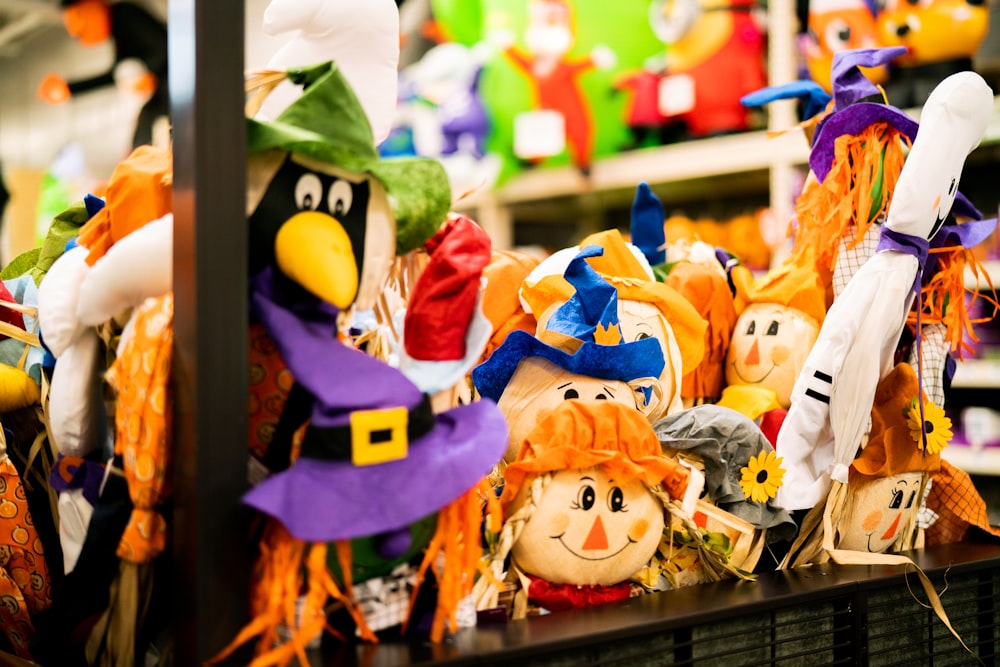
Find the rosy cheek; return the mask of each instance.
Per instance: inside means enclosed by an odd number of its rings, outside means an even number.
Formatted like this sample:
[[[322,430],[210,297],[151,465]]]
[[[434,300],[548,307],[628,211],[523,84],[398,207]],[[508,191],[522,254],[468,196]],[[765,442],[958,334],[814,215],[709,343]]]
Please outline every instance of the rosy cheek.
[[[790,358],[791,354],[790,349],[784,345],[775,345],[772,349],[771,356],[773,363],[777,365],[782,365]]]
[[[550,519],[550,535],[560,535],[565,533],[570,523],[570,518],[568,513],[564,512],[559,512]]]
[[[882,513],[876,510],[868,514],[862,522],[862,527],[864,531],[871,532],[877,528],[882,518]]]
[[[649,522],[645,519],[636,519],[631,525],[628,531],[628,538],[633,542],[639,542],[649,529]]]

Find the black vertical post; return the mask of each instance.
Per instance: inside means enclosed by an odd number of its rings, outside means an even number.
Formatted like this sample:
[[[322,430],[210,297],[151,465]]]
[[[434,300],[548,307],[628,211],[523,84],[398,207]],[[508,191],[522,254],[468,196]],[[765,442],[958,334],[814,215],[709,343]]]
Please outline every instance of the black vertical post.
[[[246,488],[247,432],[247,306],[245,188],[246,156],[243,105],[244,0],[170,0],[168,18],[171,108],[174,160],[174,237],[175,351],[173,365],[175,397],[175,584],[174,588],[176,664],[197,666],[230,642],[247,618],[246,589],[249,582],[245,543],[248,535],[238,499]]]

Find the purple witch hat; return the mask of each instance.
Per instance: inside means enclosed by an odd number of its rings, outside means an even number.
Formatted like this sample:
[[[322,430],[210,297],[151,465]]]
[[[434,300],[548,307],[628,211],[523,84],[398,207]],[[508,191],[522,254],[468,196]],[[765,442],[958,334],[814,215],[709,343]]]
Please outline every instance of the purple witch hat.
[[[493,402],[484,400],[434,415],[428,399],[401,371],[336,341],[337,309],[316,299],[295,303],[268,267],[255,278],[251,304],[253,313],[267,327],[294,377],[314,397],[311,419],[297,461],[288,469],[266,479],[244,495],[244,503],[279,520],[295,538],[313,542],[329,542],[364,537],[397,530],[444,507],[466,492],[502,458],[508,438],[504,417]]]
[[[847,50],[835,53],[831,73],[834,108],[829,114],[820,121],[814,135],[809,161],[810,168],[821,183],[831,169],[835,154],[835,143],[837,138],[844,135],[856,135],[874,123],[885,121],[913,141],[916,137],[919,127],[918,123],[905,112],[884,102],[882,90],[870,81],[859,68],[875,68],[886,64],[907,52],[906,47],[890,47]],[[958,193],[952,209],[955,215],[976,219],[983,217],[965,196]]]
[[[860,68],[865,67],[872,68],[881,66],[906,53],[906,47],[845,50],[834,54],[831,76],[834,106],[830,114],[820,121],[815,133],[809,160],[810,167],[821,183],[829,172],[834,159],[834,146],[837,138],[844,135],[856,135],[874,123],[887,122],[912,140],[916,137],[918,124],[903,111],[884,102],[881,90],[867,78]]]

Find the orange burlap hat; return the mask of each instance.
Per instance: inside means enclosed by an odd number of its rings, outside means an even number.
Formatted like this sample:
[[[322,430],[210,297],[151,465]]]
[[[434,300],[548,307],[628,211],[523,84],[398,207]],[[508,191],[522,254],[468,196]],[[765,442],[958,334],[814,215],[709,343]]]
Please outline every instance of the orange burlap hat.
[[[703,264],[685,261],[674,264],[664,283],[674,289],[688,300],[708,323],[704,336],[705,346],[704,357],[699,365],[684,375],[681,393],[683,397],[719,397],[725,384],[723,371],[725,359],[737,317],[732,294],[726,278],[721,272]]]
[[[614,401],[569,400],[563,402],[527,435],[514,461],[504,471],[505,482],[500,501],[505,508],[513,500],[528,476],[564,470],[580,470],[599,466],[620,485],[635,479],[639,479],[648,486],[662,485],[672,498],[683,498],[689,476],[688,471],[676,461],[665,456],[655,432],[644,416],[636,410]]]
[[[906,413],[919,389],[917,377],[912,367],[905,363],[900,363],[880,382],[876,391],[873,409],[871,413],[872,425],[868,443],[851,464],[854,472],[871,477],[890,477],[900,473],[925,471],[934,472],[941,468],[940,454],[923,453],[913,436],[907,422]]]
[[[483,275],[487,280],[481,304],[484,314],[493,326],[493,333],[480,359],[486,360],[503,342],[509,333],[516,330],[522,330],[534,336],[537,324],[534,316],[523,311],[519,298],[518,291],[523,281],[541,261],[537,258],[522,252],[494,249],[489,263],[483,271]]]
[[[801,265],[787,261],[755,281],[752,274],[746,267],[741,266],[734,268],[731,275],[736,292],[736,310],[741,313],[748,305],[756,303],[773,303],[796,309],[815,319],[818,324],[822,324],[826,311],[826,291],[812,263]]]
[[[172,210],[172,157],[169,151],[149,145],[144,145],[137,148],[114,169],[107,188],[106,205],[82,227],[79,237],[79,244],[91,250],[86,260],[91,266],[103,256],[112,245],[130,233],[150,222],[161,218]]]

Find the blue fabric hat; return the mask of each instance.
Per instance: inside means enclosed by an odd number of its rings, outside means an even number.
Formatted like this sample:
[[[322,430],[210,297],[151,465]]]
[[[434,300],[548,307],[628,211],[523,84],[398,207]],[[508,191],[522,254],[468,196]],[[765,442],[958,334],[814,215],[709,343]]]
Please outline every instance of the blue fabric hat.
[[[576,290],[567,302],[560,306],[547,322],[545,328],[550,331],[566,335],[581,341],[615,345],[621,342],[618,314],[618,291],[592,268],[585,259],[603,255],[605,249],[596,245],[591,245],[582,249],[570,262],[564,272],[564,277]],[[599,340],[595,338],[599,326],[605,332],[610,332],[614,328],[619,332],[616,340],[607,339]]]
[[[472,379],[479,395],[497,402],[509,383],[521,361],[530,357],[540,357],[573,374],[602,379],[626,382],[642,378],[659,378],[664,366],[664,359],[660,343],[655,337],[617,345],[600,345],[586,341],[572,354],[550,345],[524,331],[518,330],[509,334],[506,340],[486,361],[475,368],[472,373]]]
[[[741,99],[741,105],[748,107],[759,107],[774,101],[788,99],[799,99],[804,103],[803,116],[808,119],[813,117],[822,112],[832,98],[818,83],[810,80],[798,80],[785,84],[766,87],[744,95]]]
[[[665,240],[665,231],[664,227],[665,217],[664,207],[659,199],[652,191],[647,183],[641,182],[638,186],[631,208],[631,214],[630,235],[632,244],[639,248],[652,266],[660,265],[666,262]]]

